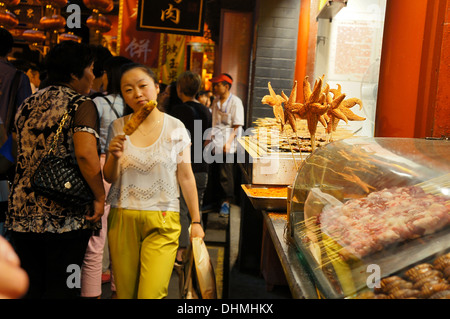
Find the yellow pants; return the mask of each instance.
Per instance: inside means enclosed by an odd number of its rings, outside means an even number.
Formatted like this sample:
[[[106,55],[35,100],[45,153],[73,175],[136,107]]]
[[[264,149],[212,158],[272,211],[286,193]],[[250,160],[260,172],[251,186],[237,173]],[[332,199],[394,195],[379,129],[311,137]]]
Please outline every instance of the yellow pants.
[[[143,211],[111,208],[108,218],[108,237],[113,274],[116,287],[117,297],[121,299],[157,299],[166,297],[178,246],[178,240],[181,230],[179,212]]]

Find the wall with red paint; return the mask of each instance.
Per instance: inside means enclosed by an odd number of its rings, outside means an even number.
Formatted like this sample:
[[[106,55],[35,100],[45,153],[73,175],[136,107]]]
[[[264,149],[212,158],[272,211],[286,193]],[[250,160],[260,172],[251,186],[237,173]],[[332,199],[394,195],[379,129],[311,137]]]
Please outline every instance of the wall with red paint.
[[[443,26],[443,31],[441,51],[441,56],[439,68],[438,82],[436,102],[435,113],[432,136],[437,137],[445,136],[450,137],[450,1],[446,1],[445,20]]]
[[[414,5],[407,6],[401,1],[388,1],[387,3],[380,73],[377,110],[375,128],[375,136],[392,137],[413,137],[420,138],[434,136],[449,135],[449,124],[450,116],[448,104],[449,86],[449,58],[448,51],[449,45],[448,16],[448,0],[436,1],[414,1]]]

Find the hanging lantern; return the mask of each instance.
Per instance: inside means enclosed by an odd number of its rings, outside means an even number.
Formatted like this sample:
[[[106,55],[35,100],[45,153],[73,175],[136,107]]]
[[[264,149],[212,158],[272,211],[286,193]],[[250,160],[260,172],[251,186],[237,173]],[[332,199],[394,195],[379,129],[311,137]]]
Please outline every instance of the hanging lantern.
[[[7,7],[14,6],[18,5],[20,2],[20,0],[0,0],[0,7],[1,5],[2,4]]]
[[[37,1],[44,5],[51,5],[53,7],[57,8],[61,8],[67,5],[68,0],[39,0]]]
[[[114,6],[113,1],[111,0],[83,0],[83,2],[87,8],[88,8],[92,10],[98,10],[98,11],[103,13],[107,13],[113,10]]]
[[[87,26],[97,32],[104,33],[105,33],[111,30],[112,24],[109,19],[101,14],[94,14],[89,17],[86,21]]]
[[[7,28],[12,28],[18,25],[19,21],[17,17],[12,13],[8,11],[0,11],[0,26],[9,29]]]
[[[60,15],[56,14],[55,14],[50,17],[44,16],[40,19],[40,27],[44,30],[49,31],[58,30],[65,27],[66,22],[65,18]]]
[[[59,41],[74,41],[80,43],[81,43],[81,37],[80,37],[76,35],[71,32],[67,32],[69,33],[63,33],[59,35]]]
[[[21,37],[26,41],[28,42],[35,43],[41,43],[45,41],[46,40],[46,36],[44,32],[36,29],[29,29],[31,30],[26,30],[23,32]]]

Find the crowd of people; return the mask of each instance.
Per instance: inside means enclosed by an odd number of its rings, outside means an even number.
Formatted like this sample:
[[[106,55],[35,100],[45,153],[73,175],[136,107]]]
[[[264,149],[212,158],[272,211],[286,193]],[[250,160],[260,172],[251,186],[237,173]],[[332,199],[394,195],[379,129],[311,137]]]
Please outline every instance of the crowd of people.
[[[203,198],[208,185],[209,165],[202,155],[206,152],[217,154],[225,160],[220,165],[220,183],[223,199],[219,206],[221,216],[228,217],[234,198],[233,168],[237,137],[241,136],[244,123],[244,108],[241,100],[230,91],[234,79],[227,73],[211,79],[212,91],[202,91],[202,81],[199,75],[190,71],[182,72],[176,81],[166,85],[159,83],[151,69],[122,56],[114,56],[104,47],[66,41],[57,44],[48,52],[40,69],[28,63],[14,65],[7,59],[15,41],[7,30],[0,27],[0,194],[0,298],[102,298],[102,275],[111,270],[110,284],[115,297],[128,299],[141,298],[166,298],[173,267],[182,267],[185,252],[192,238],[205,236],[202,214]],[[78,167],[94,198],[90,204],[75,206],[54,200],[36,191],[32,185],[34,172],[50,149],[61,157],[67,157]],[[130,135],[125,135],[123,128],[152,99],[159,103]],[[80,269],[80,284],[68,285],[68,269]]]

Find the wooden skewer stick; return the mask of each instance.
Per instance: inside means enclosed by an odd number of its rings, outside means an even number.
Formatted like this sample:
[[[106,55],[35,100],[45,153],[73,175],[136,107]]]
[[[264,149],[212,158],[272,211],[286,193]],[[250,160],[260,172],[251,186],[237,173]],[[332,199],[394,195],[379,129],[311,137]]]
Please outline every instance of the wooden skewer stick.
[[[301,146],[302,146],[301,139],[299,137],[297,132],[295,132],[296,138],[297,138],[297,142],[299,149],[301,162],[302,164],[304,160],[303,157]]]
[[[287,130],[283,130],[284,134],[285,133],[287,140],[288,143],[290,148],[294,163],[296,167],[296,170],[298,170],[298,168],[297,161],[296,161],[294,152],[291,144],[290,141],[289,137],[286,131]]]

